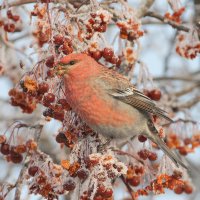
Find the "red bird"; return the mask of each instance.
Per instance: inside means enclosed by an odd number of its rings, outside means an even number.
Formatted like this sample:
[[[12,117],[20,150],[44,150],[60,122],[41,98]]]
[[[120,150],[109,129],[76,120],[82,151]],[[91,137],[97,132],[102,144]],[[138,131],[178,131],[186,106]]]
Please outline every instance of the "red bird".
[[[79,53],[81,54],[71,54],[62,58],[59,64],[55,69],[59,75],[63,75],[64,79],[66,98],[72,108],[81,118],[90,127],[95,131],[102,134],[108,138],[130,139],[139,135],[143,135],[159,146],[170,158],[177,166],[180,165],[187,168],[177,155],[170,150],[158,135],[158,132],[155,127],[152,120],[152,114],[166,119],[172,121],[168,116],[167,118],[165,111],[156,106],[152,100],[136,89],[134,87],[126,78],[115,71],[109,69],[101,65],[88,55]]]

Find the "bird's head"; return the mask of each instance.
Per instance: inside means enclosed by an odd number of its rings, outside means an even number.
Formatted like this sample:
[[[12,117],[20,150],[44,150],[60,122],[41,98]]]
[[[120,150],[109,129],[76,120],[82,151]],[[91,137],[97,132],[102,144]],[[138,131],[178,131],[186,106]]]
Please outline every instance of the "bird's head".
[[[80,53],[76,53],[74,54],[70,54],[62,58],[61,59],[58,63],[54,69],[56,74],[60,76],[62,76],[69,73],[74,69],[76,69],[78,67],[84,66],[84,63],[88,61],[88,59],[91,59],[91,57],[90,57],[86,54]]]

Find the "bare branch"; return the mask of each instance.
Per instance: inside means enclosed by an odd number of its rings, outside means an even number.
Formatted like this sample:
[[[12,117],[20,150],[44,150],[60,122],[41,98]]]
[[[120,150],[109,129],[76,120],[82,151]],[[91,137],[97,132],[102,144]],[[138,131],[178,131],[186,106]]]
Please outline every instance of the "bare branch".
[[[183,25],[179,24],[176,23],[167,19],[161,15],[157,13],[150,11],[149,11],[144,15],[147,16],[152,17],[157,19],[163,22],[163,23],[171,25],[172,27],[180,31],[182,31],[189,32],[190,30],[191,29]],[[199,35],[200,37],[200,34]]]
[[[145,0],[145,1],[138,10],[138,14],[137,14],[140,19],[142,17],[145,16],[149,9],[153,4],[155,0]]]

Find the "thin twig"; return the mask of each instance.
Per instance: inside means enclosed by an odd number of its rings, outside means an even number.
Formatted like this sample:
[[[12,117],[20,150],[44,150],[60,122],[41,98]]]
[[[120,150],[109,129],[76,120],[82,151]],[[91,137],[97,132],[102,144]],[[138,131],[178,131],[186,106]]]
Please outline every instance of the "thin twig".
[[[14,200],[20,200],[21,194],[21,190],[22,188],[24,175],[27,169],[29,161],[29,155],[27,154],[25,159],[25,163],[22,168],[21,170],[18,178],[15,185],[16,188]],[[36,131],[34,135],[36,135],[35,140],[38,143],[40,139],[41,134],[43,126],[39,124],[39,125],[30,126],[31,129],[36,129]]]

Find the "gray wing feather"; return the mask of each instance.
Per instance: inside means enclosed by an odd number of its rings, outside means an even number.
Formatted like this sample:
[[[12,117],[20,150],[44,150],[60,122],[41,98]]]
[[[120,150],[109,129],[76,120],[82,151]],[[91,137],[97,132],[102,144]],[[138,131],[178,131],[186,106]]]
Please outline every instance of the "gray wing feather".
[[[115,98],[116,98],[124,102],[125,103],[129,104],[134,107],[147,112],[161,117],[164,118],[169,121],[174,121],[167,116],[165,111],[158,107],[156,105],[151,99],[139,91],[133,88],[128,88],[124,90],[114,89],[109,90],[109,94]]]

